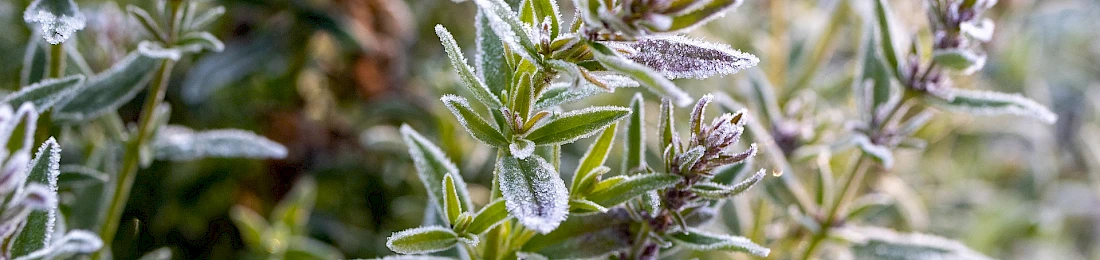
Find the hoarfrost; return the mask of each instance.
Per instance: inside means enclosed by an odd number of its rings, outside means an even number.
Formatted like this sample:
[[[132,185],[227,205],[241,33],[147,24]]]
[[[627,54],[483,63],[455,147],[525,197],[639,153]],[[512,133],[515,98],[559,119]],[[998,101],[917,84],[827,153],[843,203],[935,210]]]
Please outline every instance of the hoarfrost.
[[[386,246],[395,252],[402,254],[413,254],[430,253],[444,250],[453,246],[457,242],[457,238],[451,229],[438,226],[423,226],[393,233],[387,240]]]
[[[519,159],[525,159],[532,155],[535,149],[535,144],[529,140],[523,139],[519,139],[515,142],[510,144],[509,147],[512,155]]]
[[[1057,121],[1058,117],[1046,107],[1032,100],[1017,94],[1012,94],[989,91],[956,89],[951,89],[951,95],[955,97],[943,106],[951,109],[978,115],[1005,115],[1003,114],[1031,117],[1048,124],[1052,124]]]
[[[756,66],[760,60],[753,55],[732,49],[729,45],[706,42],[681,36],[647,36],[635,42],[613,44],[626,47],[634,51],[623,55],[629,59],[652,68],[670,79],[688,78],[701,79],[717,75],[727,75]]]
[[[765,257],[770,254],[770,249],[761,246],[744,237],[719,234],[712,234],[698,230],[694,228],[689,228],[687,233],[678,233],[670,237],[680,245],[690,249],[701,251],[726,250],[731,250],[744,252],[758,256]]]
[[[278,159],[286,157],[287,149],[282,145],[263,137],[247,131],[233,129],[213,130],[196,132],[188,128],[181,126],[170,125],[164,127],[157,133],[157,137],[153,143],[156,158],[165,160],[184,161],[210,157],[229,158],[253,158]]]
[[[36,0],[30,4],[24,13],[24,21],[29,24],[35,24],[39,26],[43,38],[48,42],[55,45],[67,41],[75,32],[83,29],[86,25],[86,19],[73,0]]]
[[[522,160],[509,156],[502,158],[498,163],[499,178],[501,191],[506,201],[506,207],[511,215],[521,222],[525,226],[541,233],[546,234],[557,228],[568,215],[568,192],[561,177],[548,162],[539,156],[531,156]]]
[[[77,254],[84,254],[94,252],[100,249],[103,245],[102,240],[92,232],[81,230],[72,230],[63,236],[55,242],[44,248],[18,258],[15,260],[38,259],[46,259],[63,258]]]

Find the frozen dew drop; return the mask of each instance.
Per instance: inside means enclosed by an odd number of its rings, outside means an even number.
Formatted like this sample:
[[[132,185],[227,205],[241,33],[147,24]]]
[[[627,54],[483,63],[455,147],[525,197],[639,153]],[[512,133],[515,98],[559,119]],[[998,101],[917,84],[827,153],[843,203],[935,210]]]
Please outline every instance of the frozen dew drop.
[[[36,0],[30,4],[24,13],[24,21],[30,25],[37,25],[44,39],[51,44],[59,44],[68,40],[77,31],[84,29],[86,22],[86,18],[79,10],[76,4],[73,0]]]

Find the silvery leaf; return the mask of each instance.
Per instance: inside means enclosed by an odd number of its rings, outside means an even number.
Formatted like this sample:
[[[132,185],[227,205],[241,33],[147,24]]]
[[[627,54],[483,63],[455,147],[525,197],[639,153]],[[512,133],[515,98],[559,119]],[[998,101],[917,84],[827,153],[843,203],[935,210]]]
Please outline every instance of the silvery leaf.
[[[727,75],[756,66],[759,61],[754,55],[738,51],[725,44],[705,42],[682,36],[648,36],[639,39],[635,42],[621,43],[633,51],[622,56],[638,63],[650,67],[671,79],[687,78],[702,79],[718,75]]]
[[[279,159],[286,157],[287,151],[284,146],[268,139],[247,131],[235,129],[196,131],[182,126],[168,125],[159,130],[152,144],[155,157],[162,160],[185,161],[206,158],[246,158]]]

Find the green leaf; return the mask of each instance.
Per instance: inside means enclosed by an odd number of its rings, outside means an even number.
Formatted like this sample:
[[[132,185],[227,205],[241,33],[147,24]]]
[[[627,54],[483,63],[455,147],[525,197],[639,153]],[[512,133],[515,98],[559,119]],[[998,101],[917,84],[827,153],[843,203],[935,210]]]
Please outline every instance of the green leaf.
[[[58,212],[57,197],[57,179],[60,172],[59,167],[61,148],[51,136],[38,150],[28,167],[26,183],[44,185],[49,193],[43,202],[47,205],[44,211],[36,210],[29,213],[23,226],[10,249],[11,257],[15,258],[28,255],[36,251],[49,247],[53,242],[51,237],[54,233],[54,227]]]
[[[387,247],[396,252],[402,254],[419,254],[436,252],[448,249],[456,245],[458,241],[458,235],[449,229],[437,226],[429,226],[415,228],[393,233],[387,240]]]
[[[640,169],[644,169],[647,165],[644,159],[645,153],[645,134],[643,121],[644,117],[644,101],[640,93],[636,93],[632,99],[630,105],[631,113],[626,125],[624,152],[624,157],[622,170],[624,175],[629,174]]]
[[[617,131],[616,124],[612,124],[606,127],[600,136],[592,144],[580,160],[577,168],[574,174],[571,184],[571,194],[576,194],[582,182],[595,177],[588,174],[594,172],[593,170],[601,166],[605,163],[613,143]]]
[[[739,5],[743,0],[713,0],[700,7],[694,9],[689,12],[674,17],[671,26],[665,31],[686,31],[706,23],[714,19],[723,15],[723,13]]]
[[[604,189],[598,189],[588,196],[587,199],[606,207],[612,207],[649,192],[663,189],[671,187],[681,182],[682,178],[676,175],[661,173],[650,173],[630,176]]]
[[[608,211],[608,208],[591,201],[583,199],[574,199],[569,202],[571,212],[580,213],[589,213],[598,212],[602,213]]]
[[[487,205],[477,212],[472,221],[466,229],[465,232],[473,234],[482,234],[507,220],[509,216],[506,206],[505,200],[501,199],[497,199]]]
[[[237,129],[228,129],[196,131],[183,126],[170,125],[159,128],[152,143],[153,155],[159,160],[187,161],[205,158],[246,158],[269,159],[281,159],[287,157],[287,149],[282,145],[251,132]]]
[[[441,43],[446,51],[451,63],[469,91],[473,94],[476,99],[492,109],[503,107],[503,105],[498,97],[474,74],[473,69],[469,67],[463,54],[450,32],[440,24],[435,27],[437,36],[441,39]]]
[[[674,143],[674,135],[676,135],[675,124],[672,105],[670,100],[663,99],[660,106],[659,123],[659,129],[661,137],[660,147],[665,148]],[[670,155],[675,157],[675,154]]]
[[[582,175],[580,180],[573,189],[570,195],[576,197],[584,197],[599,186],[598,184],[610,185],[614,183],[610,183],[601,182],[600,178],[611,170],[610,168],[605,166],[599,166]],[[621,179],[616,179],[613,181],[620,181]]]
[[[632,238],[629,227],[632,221],[626,210],[618,208],[602,214],[592,214],[575,216],[570,218],[557,229],[549,234],[537,235],[523,245],[523,251],[539,253],[555,259],[594,258],[629,247]]]
[[[234,206],[230,212],[230,216],[235,225],[240,232],[240,235],[245,244],[248,248],[259,249],[264,249],[264,234],[269,227],[268,222],[260,215],[248,208],[241,206]]]
[[[140,24],[145,33],[160,41],[166,41],[168,34],[163,30],[152,16],[145,10],[139,7],[132,5],[127,5],[126,9],[131,19],[132,19]]]
[[[477,55],[475,55],[476,70],[477,74],[485,83],[491,93],[498,94],[507,90],[512,78],[513,68],[507,64],[503,42],[500,39],[491,28],[489,24],[489,19],[482,10],[478,10],[477,17],[475,23],[477,40],[476,38]]]
[[[531,115],[533,102],[536,102],[535,97],[535,75],[538,70],[532,63],[525,61],[521,61],[513,74],[513,81],[511,84],[511,90],[509,93],[511,96],[510,108],[519,118],[526,119]]]
[[[477,139],[489,145],[496,147],[507,147],[510,143],[507,138],[475,112],[466,99],[458,96],[450,95],[444,95],[441,99],[463,127],[473,136]]]
[[[881,163],[883,167],[887,169],[892,168],[894,161],[893,153],[888,147],[871,142],[869,138],[859,134],[856,138],[857,144],[864,154],[873,158],[877,161]]]
[[[271,215],[271,222],[275,225],[282,225],[289,230],[291,235],[306,235],[306,225],[313,208],[317,194],[316,182],[310,177],[302,177],[297,182],[290,192],[282,201],[273,208]]]
[[[1014,115],[1028,117],[1036,119],[1048,124],[1052,124],[1057,121],[1058,116],[1044,106],[1032,100],[1017,94],[1012,94],[989,91],[954,89],[949,94],[955,98],[945,102],[934,102],[942,107],[949,109],[977,115]]]
[[[760,169],[756,174],[733,186],[729,186],[711,182],[700,182],[692,186],[692,191],[702,197],[710,199],[723,199],[738,195],[746,191],[764,178],[765,174],[765,169]]]
[[[441,211],[444,209],[444,197],[442,183],[445,176],[449,173],[456,173],[453,177],[458,191],[460,200],[466,199],[462,203],[463,208],[473,208],[472,202],[468,201],[469,195],[465,188],[466,184],[459,174],[459,170],[436,145],[432,143],[409,126],[403,124],[400,131],[407,146],[410,156],[413,160],[419,178],[424,185],[430,199],[431,203],[435,203],[435,208]],[[444,212],[437,212],[442,219],[447,217]]]
[[[206,50],[214,52],[219,52],[223,51],[225,47],[224,43],[211,33],[204,31],[191,31],[182,35],[176,44],[176,48],[177,48],[184,52],[191,53],[197,53]]]
[[[195,16],[191,19],[187,27],[191,29],[200,29],[204,28],[215,21],[223,15],[226,11],[225,7],[221,6],[216,6],[206,10],[202,13]]]
[[[540,23],[545,21],[550,28],[548,38],[552,40],[560,35],[560,22],[561,16],[556,0],[527,0],[531,2],[534,11],[535,17]]]
[[[955,70],[960,71],[964,74],[971,74],[985,65],[986,59],[985,55],[976,53],[973,51],[962,49],[937,49],[933,51],[933,61],[938,65]]]
[[[79,90],[79,95],[75,95],[70,99],[60,102],[54,110],[53,120],[71,124],[77,124],[89,121],[109,112],[113,112],[118,108],[127,103],[146,86],[152,75],[153,70],[158,67],[158,60],[139,52],[135,51],[118,61],[110,68],[88,79],[84,87]]]
[[[880,259],[901,260],[934,259],[983,260],[992,259],[968,248],[960,242],[932,235],[913,233],[906,234],[883,228],[854,226],[847,228],[862,237],[860,241],[854,242],[851,248],[857,259]]]
[[[544,125],[537,127],[528,133],[525,138],[539,145],[556,145],[570,143],[582,138],[595,134],[599,130],[604,128],[630,114],[629,110],[621,107],[605,106],[596,106],[578,110],[567,112],[557,116]]]
[[[581,81],[579,85],[575,85],[571,82],[557,82],[553,83],[543,91],[535,105],[535,110],[543,110],[584,99],[596,95],[606,93],[611,93],[618,88],[628,88],[640,86],[638,82],[625,76],[603,72],[586,72],[590,78]],[[598,82],[603,85],[597,85],[594,81]]]
[[[505,45],[511,48],[514,52],[527,60],[534,61],[537,54],[534,50],[535,45],[527,32],[528,31],[509,6],[501,0],[473,0],[485,16],[490,29],[494,32]]]
[[[456,173],[448,173],[444,178],[442,185],[443,185],[445,198],[444,202],[444,212],[446,212],[448,223],[452,224],[457,223],[459,215],[464,211],[462,207],[457,189],[454,182],[454,178],[451,176]]]
[[[689,95],[679,88],[658,72],[650,68],[623,57],[610,48],[600,43],[589,41],[588,43],[592,49],[593,56],[595,60],[608,69],[614,71],[625,74],[630,77],[636,80],[653,93],[671,100],[676,104],[680,106],[688,105],[692,101]]]
[[[292,238],[285,254],[285,259],[345,259],[344,255],[339,251],[341,250],[323,242],[309,237],[301,236]]]
[[[34,104],[38,113],[42,113],[49,109],[59,102],[76,94],[78,89],[83,85],[85,78],[83,75],[74,75],[58,79],[46,79],[37,83],[22,88],[18,91],[8,95],[3,98],[0,103],[17,107],[25,102],[30,102]]]
[[[899,54],[895,47],[892,33],[893,29],[891,25],[891,20],[893,20],[890,7],[886,0],[875,0],[875,12],[878,28],[880,38],[879,43],[886,61],[889,66],[889,71],[893,72],[897,77],[901,77],[902,68],[899,59]]]
[[[544,234],[554,230],[566,217],[568,213],[568,191],[559,175],[549,163],[539,156],[533,156],[521,160],[511,156],[503,156],[498,163],[497,168],[500,188],[510,215],[515,218],[526,227]]]
[[[63,188],[82,187],[95,184],[102,184],[107,183],[110,179],[109,175],[98,170],[79,165],[62,165],[60,168],[60,173],[58,177],[58,187]]]
[[[669,236],[676,244],[692,250],[701,251],[711,251],[716,250],[745,252],[760,257],[767,257],[771,250],[756,244],[746,238],[737,236],[732,236],[720,234],[712,234],[691,228],[686,232],[675,232]]]

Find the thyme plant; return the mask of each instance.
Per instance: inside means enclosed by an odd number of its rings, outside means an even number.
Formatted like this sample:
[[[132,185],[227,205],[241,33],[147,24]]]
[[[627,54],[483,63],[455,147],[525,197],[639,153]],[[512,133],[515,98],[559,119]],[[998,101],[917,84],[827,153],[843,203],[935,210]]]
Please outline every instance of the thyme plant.
[[[565,23],[555,1],[533,0],[510,3],[500,0],[476,0],[479,31],[475,71],[469,64],[446,27],[435,28],[453,66],[476,103],[457,95],[444,95],[441,100],[472,137],[498,150],[490,203],[475,209],[459,171],[437,146],[406,125],[400,129],[430,199],[430,212],[440,223],[393,233],[386,245],[399,254],[426,254],[457,248],[457,256],[480,259],[609,257],[620,259],[654,259],[663,253],[681,249],[704,251],[718,250],[739,251],[763,257],[771,251],[746,238],[697,229],[715,216],[715,203],[742,193],[764,178],[764,169],[734,184],[734,176],[715,177],[717,167],[740,164],[757,153],[755,144],[740,152],[737,145],[747,119],[742,112],[725,114],[707,122],[704,111],[713,98],[709,94],[698,100],[687,123],[689,135],[682,139],[672,114],[675,106],[691,105],[693,98],[670,81],[679,78],[702,78],[730,74],[755,66],[759,59],[721,44],[705,42],[679,35],[737,6],[740,1],[574,1],[578,13],[571,23]],[[642,94],[637,94],[629,106],[592,106],[564,112],[560,106],[595,95],[637,85],[662,98],[660,160],[650,163],[647,158]],[[598,136],[581,159],[568,187],[561,177],[560,147],[593,135]],[[626,118],[623,172],[613,175],[605,164],[622,120]]]

